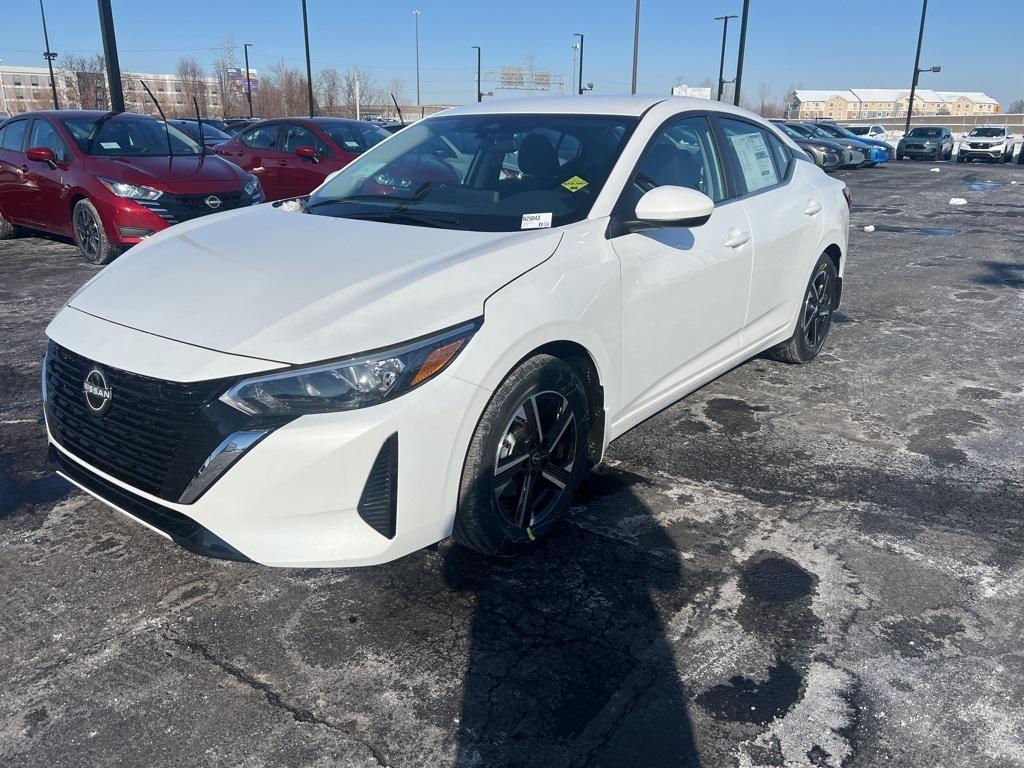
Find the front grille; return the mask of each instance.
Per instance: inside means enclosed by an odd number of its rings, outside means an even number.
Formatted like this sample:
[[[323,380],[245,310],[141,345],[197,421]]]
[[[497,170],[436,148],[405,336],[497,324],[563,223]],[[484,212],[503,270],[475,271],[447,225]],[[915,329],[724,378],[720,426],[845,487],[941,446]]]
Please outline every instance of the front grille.
[[[976,149],[987,149],[991,148],[991,145],[984,143],[971,142],[970,147]]]
[[[195,195],[179,195],[164,193],[159,199],[150,201],[144,200],[137,201],[171,224],[176,224],[210,214],[252,205],[257,200],[243,191],[221,193],[211,193]],[[221,203],[215,207],[211,207],[206,201],[215,196]]]
[[[906,146],[905,144],[905,149],[915,150],[919,150],[924,149],[924,146],[920,144],[907,144]]]
[[[224,437],[223,429],[209,414],[217,395],[228,385],[226,380],[186,383],[164,381],[97,364],[51,341],[45,363],[48,424],[53,437],[62,447],[97,469],[142,491],[175,502],[203,461]],[[100,416],[87,406],[83,385],[88,374],[95,368],[101,370],[111,391],[109,408]]]

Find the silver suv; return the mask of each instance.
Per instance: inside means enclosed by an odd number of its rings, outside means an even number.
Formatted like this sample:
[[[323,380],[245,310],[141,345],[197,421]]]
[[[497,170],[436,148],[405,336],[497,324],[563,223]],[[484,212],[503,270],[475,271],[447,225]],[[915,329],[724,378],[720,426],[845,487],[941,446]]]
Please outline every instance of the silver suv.
[[[979,158],[997,162],[1008,162],[1012,156],[1016,139],[1011,128],[1006,125],[980,125],[975,127],[963,138],[958,151],[957,162],[965,162],[972,159]]]

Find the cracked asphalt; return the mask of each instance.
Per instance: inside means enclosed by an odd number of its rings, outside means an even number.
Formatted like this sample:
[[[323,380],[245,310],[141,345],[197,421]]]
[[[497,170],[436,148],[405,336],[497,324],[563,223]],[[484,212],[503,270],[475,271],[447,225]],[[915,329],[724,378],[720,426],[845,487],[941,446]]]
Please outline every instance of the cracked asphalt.
[[[447,543],[382,567],[342,571],[276,570],[193,557],[47,474],[38,381],[45,323],[92,272],[65,242],[27,236],[0,245],[0,766],[484,766],[902,766],[1024,766],[1024,354],[1024,167],[905,163],[843,174],[855,195],[844,301],[823,355],[806,367],[752,359],[617,440],[556,535],[516,562],[491,562]]]

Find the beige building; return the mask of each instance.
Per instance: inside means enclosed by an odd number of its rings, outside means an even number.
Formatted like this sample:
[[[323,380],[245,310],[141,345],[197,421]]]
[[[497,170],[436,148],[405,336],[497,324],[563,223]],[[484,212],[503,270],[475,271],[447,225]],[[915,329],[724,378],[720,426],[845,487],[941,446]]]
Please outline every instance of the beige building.
[[[140,83],[145,80],[168,117],[194,114],[191,91],[196,89],[173,74],[122,72],[122,85],[126,111],[157,115],[157,110]],[[0,116],[53,108],[52,94],[48,69],[44,67],[14,66],[0,63]],[[105,73],[93,72],[75,72],[66,69],[54,68],[54,75],[57,85],[59,106],[64,109],[109,109],[109,98]],[[216,78],[202,78],[199,90],[206,95],[199,101],[203,116],[220,116],[222,112],[222,95]]]
[[[794,91],[793,98],[787,106],[787,117],[797,119],[828,118],[842,120],[875,119],[906,116],[909,99],[909,89],[855,89],[834,91],[798,89]],[[1000,105],[996,100],[981,92],[950,92],[916,89],[914,97],[914,113],[920,115],[941,115],[964,116],[991,115],[1000,113]]]

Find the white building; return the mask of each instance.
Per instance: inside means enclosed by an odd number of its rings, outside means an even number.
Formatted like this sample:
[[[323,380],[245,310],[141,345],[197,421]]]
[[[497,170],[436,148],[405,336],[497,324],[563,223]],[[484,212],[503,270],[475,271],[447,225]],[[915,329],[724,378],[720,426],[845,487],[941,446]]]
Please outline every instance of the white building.
[[[794,92],[794,97],[787,107],[787,117],[803,119],[826,118],[843,120],[887,118],[906,116],[910,93],[908,89],[880,89],[812,90],[799,89]],[[913,113],[925,116],[947,115],[958,116],[991,115],[1000,113],[1000,105],[996,100],[981,92],[956,92],[915,89]]]
[[[0,115],[6,115],[29,111],[53,108],[52,94],[48,68],[44,67],[14,66],[0,63]],[[64,80],[55,67],[59,104],[63,107],[68,106],[68,92]]]

